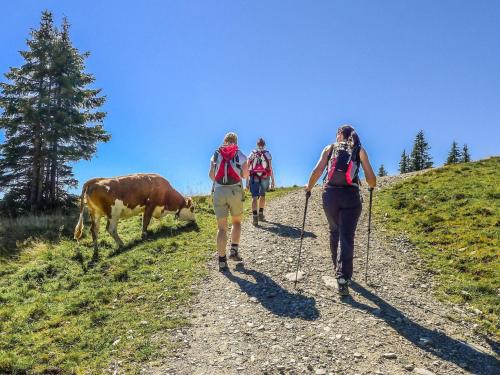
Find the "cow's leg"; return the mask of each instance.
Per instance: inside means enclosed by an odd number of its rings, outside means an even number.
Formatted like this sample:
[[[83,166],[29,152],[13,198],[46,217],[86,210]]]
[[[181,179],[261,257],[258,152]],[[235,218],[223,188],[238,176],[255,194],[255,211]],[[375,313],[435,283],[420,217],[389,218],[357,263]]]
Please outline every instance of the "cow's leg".
[[[100,216],[94,211],[90,211],[91,221],[91,230],[93,242],[94,251],[93,254],[93,260],[97,260],[98,258],[98,240],[100,221]]]
[[[147,229],[151,220],[155,207],[153,206],[146,206],[143,216],[142,227],[142,239],[146,239],[147,237]]]
[[[117,244],[118,248],[122,248],[124,245],[123,241],[120,238],[117,232],[117,227],[119,215],[118,217],[114,216],[112,216],[112,217],[108,219],[107,228],[108,233],[110,234]]]
[[[111,211],[109,216],[108,217],[107,230],[108,232],[115,241],[117,244],[119,249],[120,248],[124,246],[123,242],[118,235],[117,230],[117,225],[122,213],[123,207],[123,205],[117,205],[115,201],[115,205],[111,206]]]

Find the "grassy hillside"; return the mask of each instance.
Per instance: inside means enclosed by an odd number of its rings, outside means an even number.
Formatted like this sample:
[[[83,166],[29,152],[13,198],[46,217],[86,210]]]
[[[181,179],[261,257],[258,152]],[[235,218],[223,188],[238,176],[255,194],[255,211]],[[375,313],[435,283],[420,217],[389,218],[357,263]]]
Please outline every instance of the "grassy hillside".
[[[374,207],[376,215],[393,234],[405,233],[413,244],[418,248],[429,269],[435,274],[439,286],[437,292],[440,298],[475,309],[482,327],[491,333],[499,335],[500,291],[500,158],[496,157],[483,161],[446,166],[406,180],[379,193]]]
[[[141,216],[119,222],[119,232],[126,245],[124,252],[116,253],[114,243],[105,230],[103,221],[101,231],[101,258],[95,266],[89,268],[89,261],[92,253],[91,238],[86,227],[87,236],[78,244],[65,235],[67,230],[59,227],[62,219],[43,219],[42,224],[36,225],[37,220],[26,219],[21,223],[0,223],[5,233],[15,228],[18,240],[23,222],[31,233],[37,233],[40,226],[50,230],[50,222],[56,222],[58,226],[50,231],[61,234],[51,242],[45,238],[19,241],[17,247],[9,250],[12,256],[7,257],[5,247],[0,255],[0,358],[0,373],[103,373],[104,369],[118,367],[128,373],[138,373],[141,363],[155,357],[161,349],[169,346],[168,334],[154,335],[187,324],[184,312],[193,293],[192,286],[206,274],[206,262],[215,251],[215,237],[216,227],[210,197],[196,198],[198,227],[175,222],[171,217],[152,222],[150,239],[144,242],[140,240]],[[280,189],[269,194],[271,198],[287,193],[290,189]],[[75,218],[66,218],[65,226],[72,229],[77,222]],[[247,210],[250,202],[247,198]]]

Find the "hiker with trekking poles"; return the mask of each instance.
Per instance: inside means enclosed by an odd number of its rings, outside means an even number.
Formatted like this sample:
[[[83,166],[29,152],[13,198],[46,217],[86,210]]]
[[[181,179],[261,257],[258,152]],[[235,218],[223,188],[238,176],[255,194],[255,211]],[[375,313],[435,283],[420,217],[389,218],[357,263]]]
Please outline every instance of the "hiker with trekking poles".
[[[358,135],[351,125],[343,125],[338,129],[335,142],[324,148],[306,186],[306,210],[308,200],[311,194],[311,190],[326,169],[324,185],[322,196],[324,211],[329,224],[331,256],[335,267],[338,292],[341,296],[349,296],[349,282],[352,278],[353,268],[354,237],[357,224],[362,208],[360,193],[359,167],[362,166],[370,192],[370,210],[371,208],[371,196],[373,189],[376,185],[376,177],[370,164],[367,152],[362,146]]]
[[[232,221],[230,259],[241,261],[242,259],[239,253],[239,245],[241,230],[241,223],[243,211],[244,192],[242,183],[244,179],[248,178],[248,168],[246,156],[239,150],[237,135],[234,133],[227,133],[224,138],[223,143],[214,153],[211,159],[210,164],[209,176],[213,183],[213,198],[214,210],[217,220],[218,229],[217,236],[218,262],[219,272],[228,270],[226,254],[228,223],[227,219],[230,212]]]
[[[247,187],[249,187],[252,197],[252,211],[253,225],[257,226],[259,221],[264,221],[265,219],[264,213],[266,192],[270,189],[274,189],[275,185],[275,181],[274,172],[272,166],[272,157],[269,151],[265,149],[266,144],[263,138],[260,138],[257,142],[257,148],[251,152],[248,158],[249,177],[247,181]]]

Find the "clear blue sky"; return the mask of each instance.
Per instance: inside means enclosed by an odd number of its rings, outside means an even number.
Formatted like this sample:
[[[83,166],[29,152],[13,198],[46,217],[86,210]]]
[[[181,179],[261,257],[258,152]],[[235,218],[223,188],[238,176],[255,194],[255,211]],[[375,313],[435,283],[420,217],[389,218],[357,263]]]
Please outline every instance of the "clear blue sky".
[[[207,191],[209,185],[207,176],[208,160],[226,131],[237,131],[242,149],[248,153],[259,135],[266,139],[274,158],[278,184],[304,184],[323,146],[331,142],[339,125],[348,121],[357,129],[375,167],[382,163],[395,174],[402,149],[409,149],[417,130],[423,129],[431,145],[435,164],[442,164],[453,140],[468,144],[474,160],[500,152],[500,1],[399,1],[235,1],[117,1],[68,1],[16,0],[2,3],[0,19],[0,73],[22,62],[17,50],[24,49],[29,29],[38,26],[41,10],[53,10],[58,24],[64,14],[72,24],[71,34],[75,47],[93,53],[87,62],[87,70],[96,75],[96,86],[102,88],[107,98],[105,127],[113,135],[110,142],[99,147],[97,157],[90,162],[78,162],[74,169],[80,182],[94,176],[111,176],[139,172],[159,172],[185,192]]]

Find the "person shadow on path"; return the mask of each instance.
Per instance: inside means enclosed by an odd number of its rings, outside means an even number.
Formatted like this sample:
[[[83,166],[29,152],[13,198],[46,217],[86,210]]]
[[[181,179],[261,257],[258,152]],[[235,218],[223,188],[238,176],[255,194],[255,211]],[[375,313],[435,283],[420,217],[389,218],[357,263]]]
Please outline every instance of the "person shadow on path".
[[[254,297],[265,308],[275,315],[282,317],[295,318],[311,321],[315,320],[319,318],[319,312],[316,306],[316,302],[314,298],[292,293],[277,284],[273,279],[266,275],[255,270],[245,268],[244,264],[240,263],[236,266],[235,271],[251,276],[255,279],[255,283],[240,277],[228,270],[224,274],[230,281],[236,283],[240,288],[244,292],[250,297]]]
[[[378,296],[363,287],[352,280],[351,286],[353,291],[377,305],[377,309],[357,301],[351,297],[343,299],[344,303],[348,304],[357,309],[366,311],[385,321],[390,326],[414,345],[429,353],[438,357],[445,361],[454,363],[460,367],[475,374],[480,375],[500,374],[500,362],[495,356],[488,353],[459,340],[452,338],[441,332],[427,328],[411,320],[400,311]],[[498,348],[493,346],[493,350],[497,352]]]
[[[269,221],[265,221],[266,225],[260,225],[260,228],[264,230],[272,233],[277,235],[281,237],[296,238],[301,238],[302,229],[297,227]],[[304,238],[317,238],[316,234],[308,231],[304,231]]]

